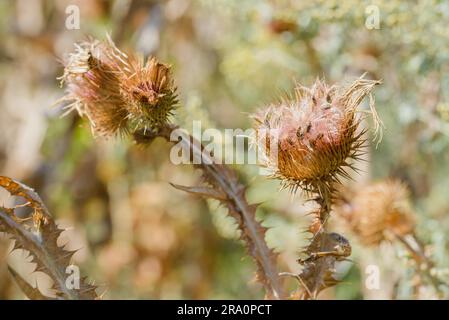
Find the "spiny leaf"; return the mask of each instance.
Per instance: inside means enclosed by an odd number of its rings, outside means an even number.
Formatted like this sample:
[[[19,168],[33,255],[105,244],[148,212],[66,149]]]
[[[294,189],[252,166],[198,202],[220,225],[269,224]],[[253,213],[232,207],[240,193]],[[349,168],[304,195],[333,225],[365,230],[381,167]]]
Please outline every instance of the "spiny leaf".
[[[189,154],[191,159],[202,159],[202,162],[196,166],[203,172],[203,177],[207,187],[185,187],[177,188],[190,192],[200,194],[206,197],[211,197],[218,200],[227,207],[230,215],[235,218],[248,251],[256,263],[257,267],[257,278],[264,286],[267,292],[267,297],[274,299],[281,299],[285,297],[280,282],[276,266],[277,255],[267,245],[265,239],[265,233],[266,229],[256,220],[255,215],[257,205],[249,205],[245,196],[245,188],[238,180],[236,173],[228,167],[220,164],[207,152],[203,152],[204,148],[201,144],[188,134],[180,131],[181,139],[179,142],[186,153]],[[171,133],[178,128],[175,126],[169,126],[165,129],[157,133],[169,141]]]
[[[245,197],[245,188],[239,183],[235,174],[227,167],[220,165],[204,165],[203,172],[211,186],[225,194],[227,198],[221,201],[228,209],[231,216],[235,218],[241,231],[241,237],[247,247],[248,252],[254,259],[258,269],[256,277],[265,287],[268,293],[268,297],[278,299],[282,294],[281,288],[277,287],[277,289],[273,290],[278,284],[276,282],[278,278],[277,272],[274,267],[276,264],[277,255],[268,247],[265,241],[265,233],[266,229],[256,220],[255,216],[257,204],[249,205]]]
[[[57,245],[57,240],[63,230],[58,227],[39,196],[30,188],[7,177],[0,176],[0,185],[12,194],[25,198],[29,202],[24,205],[33,209],[32,217],[33,224],[28,224],[23,220],[17,218],[14,213],[14,208],[0,208],[0,231],[6,232],[15,240],[14,249],[23,249],[29,251],[34,258],[33,261],[36,265],[36,271],[40,271],[46,274],[53,280],[55,289],[59,297],[66,299],[96,299],[95,287],[80,281],[80,290],[70,289],[66,286],[66,280],[67,276],[66,271],[70,265],[73,252],[67,250]]]
[[[37,287],[35,288],[33,287],[17,273],[14,269],[9,266],[8,265],[8,269],[14,279],[19,287],[21,289],[28,299],[33,300],[54,300],[50,298],[45,296],[41,293]]]
[[[226,195],[214,189],[209,187],[199,186],[196,187],[194,186],[191,187],[178,185],[176,184],[170,183],[173,187],[179,190],[194,194],[201,196],[218,200],[226,200]]]

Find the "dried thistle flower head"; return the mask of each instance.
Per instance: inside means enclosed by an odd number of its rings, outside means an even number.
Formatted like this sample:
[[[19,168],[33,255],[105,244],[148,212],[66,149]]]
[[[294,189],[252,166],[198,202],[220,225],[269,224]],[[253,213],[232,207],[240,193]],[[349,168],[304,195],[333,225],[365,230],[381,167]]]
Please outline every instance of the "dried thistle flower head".
[[[298,84],[295,89],[295,97],[270,106],[256,115],[256,137],[258,146],[266,155],[264,165],[270,169],[275,177],[280,178],[285,186],[295,189],[299,187],[309,191],[321,193],[331,191],[333,182],[338,180],[338,176],[347,176],[345,167],[352,167],[347,158],[357,158],[364,141],[361,136],[363,132],[359,129],[360,119],[357,115],[357,109],[363,98],[371,92],[373,88],[379,81],[367,80],[362,78],[358,79],[348,87],[330,86],[318,79],[310,89]],[[371,111],[378,125],[378,121],[371,96]]]
[[[148,59],[145,65],[142,58],[138,58],[129,61],[129,66],[133,72],[124,72],[121,81],[121,92],[126,102],[127,109],[130,114],[130,118],[135,122],[134,124],[139,126],[150,127],[159,126],[166,123],[174,108],[177,103],[176,89],[171,78],[170,70],[169,66],[159,62],[154,58]]]
[[[414,217],[409,200],[409,192],[405,185],[399,181],[395,180],[388,180],[378,182],[362,187],[345,190],[342,195],[335,208],[335,212],[347,222],[349,226],[365,245],[377,245],[384,240],[391,240],[395,235],[402,236],[413,233],[415,225]]]
[[[176,105],[176,90],[171,79],[169,67],[150,57],[145,65],[142,58],[127,55],[119,50],[109,37],[107,41],[90,40],[75,45],[76,49],[74,53],[71,53],[65,67],[63,76],[60,77],[61,85],[66,84],[66,94],[59,102],[69,103],[66,107],[69,111],[76,109],[81,116],[86,116],[89,120],[94,134],[102,136],[110,136],[120,132],[134,131],[140,129],[148,130],[157,128],[167,123],[168,119]]]
[[[58,102],[68,102],[66,108],[69,112],[75,109],[80,115],[88,118],[94,133],[103,136],[113,135],[118,131],[126,128],[128,111],[125,106],[125,102],[120,92],[120,80],[119,69],[116,59],[114,59],[115,52],[114,48],[107,44],[95,40],[78,44],[75,44],[76,49],[74,53],[71,53],[65,67],[63,76],[61,78],[61,85],[66,84],[66,95]]]

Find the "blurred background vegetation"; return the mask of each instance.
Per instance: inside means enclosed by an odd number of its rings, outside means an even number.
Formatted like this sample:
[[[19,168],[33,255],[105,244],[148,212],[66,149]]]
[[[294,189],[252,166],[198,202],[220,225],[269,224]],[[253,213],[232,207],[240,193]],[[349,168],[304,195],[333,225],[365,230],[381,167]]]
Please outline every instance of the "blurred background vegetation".
[[[173,166],[169,160],[169,146],[159,139],[148,148],[141,148],[126,140],[94,140],[88,124],[73,113],[61,119],[62,110],[51,105],[64,94],[55,78],[62,74],[61,60],[74,44],[90,35],[103,39],[108,31],[119,48],[137,50],[172,65],[181,104],[175,121],[190,129],[193,120],[201,120],[203,128],[249,128],[251,123],[247,115],[292,89],[295,80],[309,86],[316,77],[325,77],[329,82],[346,81],[367,72],[369,77],[384,80],[375,92],[377,109],[385,125],[384,138],[377,148],[371,143],[366,163],[358,165],[364,171],[353,178],[359,183],[395,176],[409,185],[418,222],[418,232],[441,271],[448,265],[449,191],[449,1],[402,1],[198,0],[169,0],[165,1],[45,0],[0,1],[0,173],[21,181],[35,188],[61,225],[70,229],[61,236],[71,249],[81,248],[74,258],[84,274],[95,280],[107,298],[188,299],[263,298],[263,290],[254,280],[254,266],[240,242],[233,221],[216,202],[195,198],[172,188],[168,182],[193,186],[200,175],[189,166]],[[413,265],[400,245],[385,244],[375,248],[366,249],[333,218],[333,229],[347,236],[354,247],[352,262],[342,263],[339,270],[344,282],[320,295],[325,299],[426,298],[415,293]],[[293,197],[286,191],[278,191],[278,183],[258,175],[258,168],[253,165],[234,166],[249,186],[248,197],[251,202],[263,202],[257,214],[270,229],[267,234],[267,243],[281,253],[279,261],[282,271],[299,271],[298,252],[308,241],[301,231],[311,219],[305,215],[309,207],[300,194]],[[0,261],[8,260],[23,275],[31,270],[20,251],[8,256],[11,244],[0,235]],[[0,299],[23,298],[8,274],[5,263],[0,263]],[[367,290],[364,285],[365,266],[375,264],[382,270],[380,290]],[[65,25],[69,4],[80,8],[80,30],[68,30]],[[374,4],[379,11],[380,29],[366,28],[367,8]],[[0,193],[1,202],[7,202],[6,193]],[[42,276],[34,273],[30,279]]]

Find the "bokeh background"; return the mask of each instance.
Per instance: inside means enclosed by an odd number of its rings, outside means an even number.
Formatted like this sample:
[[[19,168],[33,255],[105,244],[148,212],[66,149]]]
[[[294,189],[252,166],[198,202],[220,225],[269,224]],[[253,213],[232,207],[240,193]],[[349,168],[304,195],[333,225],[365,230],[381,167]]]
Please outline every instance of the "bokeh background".
[[[126,139],[111,140],[93,139],[87,122],[72,114],[61,118],[63,111],[53,105],[64,93],[56,79],[63,71],[61,61],[77,41],[85,40],[89,35],[103,39],[109,32],[119,48],[136,50],[172,65],[181,105],[174,120],[189,129],[193,120],[201,120],[203,128],[250,128],[248,115],[291,89],[295,79],[308,86],[317,77],[324,77],[330,82],[346,81],[367,72],[369,77],[384,80],[375,92],[377,109],[385,127],[383,140],[377,147],[371,142],[366,162],[359,165],[363,172],[354,176],[355,184],[396,176],[408,185],[418,222],[418,233],[436,264],[443,270],[448,266],[449,191],[449,1],[400,1],[190,0],[145,1],[58,0],[0,1],[0,174],[19,180],[35,188],[60,224],[69,228],[59,239],[73,249],[81,248],[74,258],[84,274],[96,282],[105,298],[172,299],[204,299],[263,298],[263,291],[254,279],[254,265],[239,241],[234,222],[216,202],[196,198],[172,188],[169,183],[192,185],[198,182],[200,174],[187,165],[175,166],[169,160],[170,145],[158,140],[146,149],[136,146]],[[333,218],[332,228],[347,236],[355,249],[350,262],[342,263],[338,270],[344,282],[319,296],[324,299],[409,299],[426,297],[414,289],[414,267],[401,245],[387,243],[375,248],[365,248]],[[281,253],[279,263],[282,271],[299,271],[298,252],[308,241],[301,231],[310,221],[306,214],[311,208],[301,195],[292,196],[286,191],[279,191],[279,184],[259,175],[255,165],[234,166],[249,187],[248,197],[251,202],[263,202],[257,213],[269,229],[267,243]],[[7,272],[6,260],[32,282],[40,279],[40,286],[45,286],[43,275],[33,274],[23,252],[8,253],[12,245],[0,235],[0,299],[20,299],[24,297]],[[364,284],[366,266],[375,264],[382,270],[380,290],[367,290]],[[70,4],[80,8],[80,30],[66,29],[67,8]],[[375,5],[379,12],[380,29],[366,27],[369,5]],[[0,202],[11,201],[2,190]]]

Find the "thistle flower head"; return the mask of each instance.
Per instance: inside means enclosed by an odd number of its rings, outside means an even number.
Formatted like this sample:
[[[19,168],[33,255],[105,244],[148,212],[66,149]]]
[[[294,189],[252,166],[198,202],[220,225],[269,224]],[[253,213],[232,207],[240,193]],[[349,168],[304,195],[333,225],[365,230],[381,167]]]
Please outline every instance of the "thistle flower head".
[[[58,102],[66,102],[68,111],[76,109],[81,116],[86,116],[89,120],[94,134],[102,136],[110,136],[120,132],[134,131],[140,129],[150,130],[155,129],[166,124],[177,102],[176,97],[176,90],[171,79],[169,67],[159,62],[154,58],[148,59],[147,63],[143,64],[143,58],[128,55],[119,50],[109,37],[107,41],[90,40],[75,45],[76,51],[70,54],[64,70],[64,74],[60,77],[61,85],[66,84],[66,95]]]
[[[86,116],[89,120],[92,129],[95,134],[103,136],[112,135],[118,131],[126,128],[126,123],[127,111],[125,107],[125,102],[120,93],[120,83],[119,68],[113,56],[114,52],[113,48],[105,44],[98,41],[90,41],[74,45],[76,48],[75,53],[71,53],[65,67],[63,76],[61,78],[61,85],[66,84],[66,94],[59,102],[68,102],[66,108],[69,112],[75,110],[82,116]]]
[[[356,158],[363,144],[362,133],[359,129],[360,118],[356,116],[358,107],[365,96],[369,94],[378,81],[367,80],[360,78],[348,87],[330,86],[318,79],[310,89],[298,84],[295,89],[295,97],[270,106],[256,115],[256,130],[257,144],[266,156],[263,164],[271,170],[274,176],[281,179],[284,185],[295,189],[300,187],[306,190],[320,193],[331,188],[332,182],[338,180],[338,176],[346,176],[345,167],[351,167],[348,158]],[[375,110],[371,104],[374,116]]]
[[[362,188],[352,189],[345,190],[343,199],[338,201],[335,209],[336,213],[344,219],[352,230],[360,239],[365,245],[377,245],[384,240],[390,240],[394,235],[403,236],[413,232],[415,225],[414,217],[409,200],[409,192],[405,185],[396,180],[387,180],[374,183]]]
[[[130,118],[134,121],[136,125],[153,126],[159,126],[167,122],[167,118],[171,115],[175,105],[177,104],[176,92],[171,77],[169,66],[159,62],[154,58],[149,58],[145,64],[142,58],[137,58],[129,62],[129,66],[133,72],[125,72],[121,80],[121,92],[126,102],[127,109],[130,115]]]

